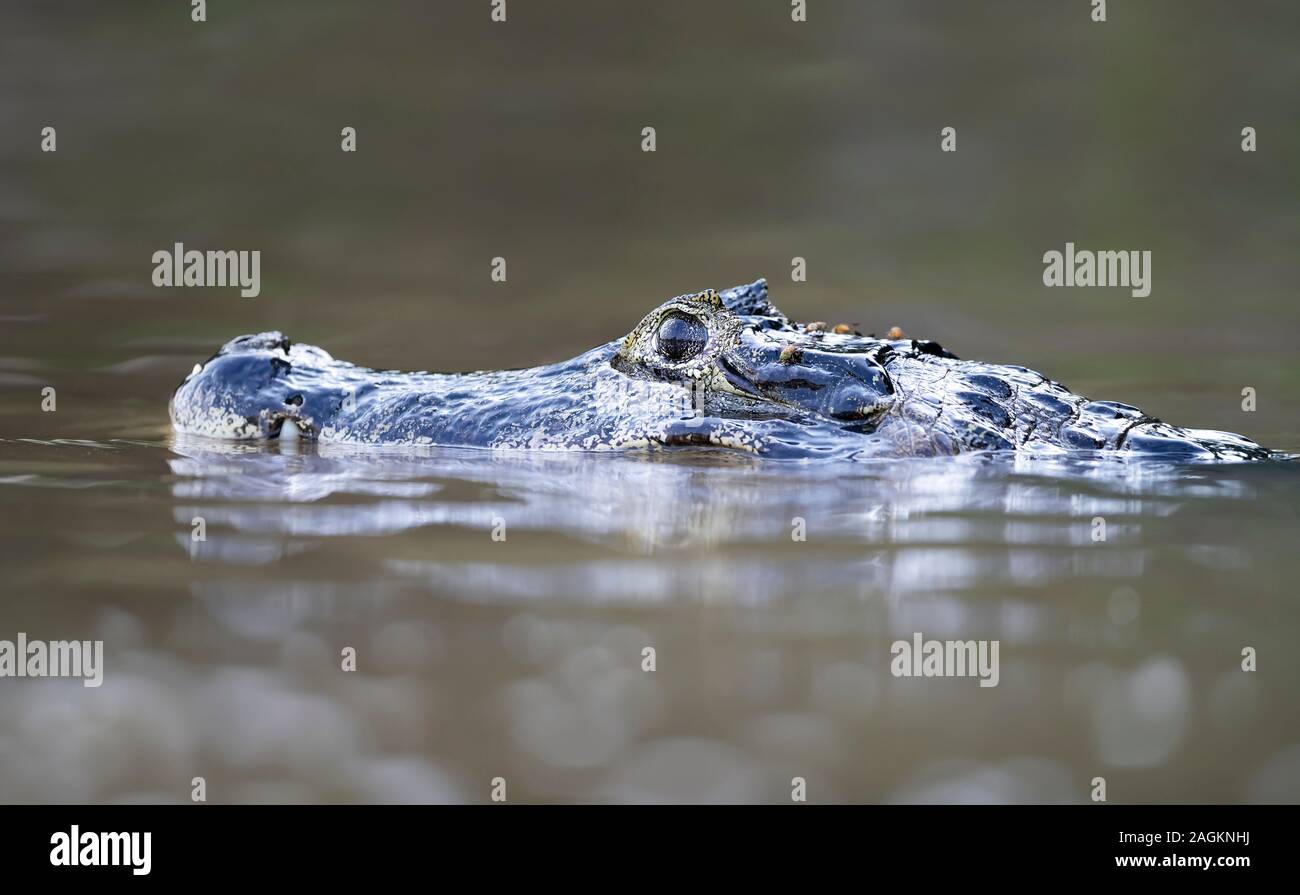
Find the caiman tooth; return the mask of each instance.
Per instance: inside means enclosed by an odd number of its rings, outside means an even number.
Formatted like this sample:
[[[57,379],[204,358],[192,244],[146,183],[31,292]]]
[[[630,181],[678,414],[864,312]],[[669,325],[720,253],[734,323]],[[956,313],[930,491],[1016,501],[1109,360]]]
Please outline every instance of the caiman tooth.
[[[280,434],[286,421],[292,423],[300,436],[314,440],[319,433],[311,418],[303,418],[296,412],[262,410],[257,421],[259,431],[263,439],[269,440],[277,438]]]

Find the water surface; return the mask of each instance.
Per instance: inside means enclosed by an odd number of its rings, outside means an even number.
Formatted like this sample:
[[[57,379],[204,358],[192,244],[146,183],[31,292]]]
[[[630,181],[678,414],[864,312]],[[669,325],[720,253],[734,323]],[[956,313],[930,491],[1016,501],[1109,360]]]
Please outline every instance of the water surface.
[[[1289,644],[1299,620],[1292,593],[1300,477],[1278,466],[1185,466],[1097,457],[1050,461],[981,456],[845,465],[769,461],[696,451],[648,455],[512,454],[428,448],[416,454],[297,444],[254,447],[167,436],[161,439],[19,440],[2,444],[7,623],[34,636],[104,638],[107,652],[104,686],[45,681],[0,687],[0,785],[7,800],[185,800],[191,774],[207,776],[213,801],[484,800],[492,777],[507,778],[512,800],[786,800],[793,776],[805,777],[818,801],[1086,801],[1095,775],[1107,777],[1110,800],[1277,800],[1300,793],[1300,721],[1293,709],[1300,664]],[[980,689],[974,679],[904,679],[889,674],[890,643],[919,633],[936,638],[1000,640],[999,686]],[[1257,649],[1261,671],[1239,669],[1241,647]],[[358,671],[340,670],[342,648],[357,649]],[[642,671],[644,647],[656,649],[656,670]]]

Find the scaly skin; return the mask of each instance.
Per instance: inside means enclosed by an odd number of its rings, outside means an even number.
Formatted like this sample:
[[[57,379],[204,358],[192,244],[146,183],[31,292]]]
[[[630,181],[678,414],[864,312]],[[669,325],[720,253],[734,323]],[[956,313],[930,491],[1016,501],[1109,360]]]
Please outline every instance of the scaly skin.
[[[714,446],[780,457],[857,458],[937,455],[986,450],[1037,453],[1088,450],[1150,453],[1204,460],[1256,460],[1278,456],[1238,434],[1171,427],[1126,404],[1088,400],[1024,367],[962,361],[933,342],[826,332],[820,326],[794,324],[768,301],[765,280],[750,285],[677,297],[654,310],[626,337],[554,365],[526,369],[455,374],[381,372],[335,360],[318,347],[294,345],[277,332],[237,337],[189,375],[172,396],[169,412],[177,431],[228,439],[274,439],[288,421],[308,438],[346,443],[419,444],[538,450],[626,450],[676,446]]]

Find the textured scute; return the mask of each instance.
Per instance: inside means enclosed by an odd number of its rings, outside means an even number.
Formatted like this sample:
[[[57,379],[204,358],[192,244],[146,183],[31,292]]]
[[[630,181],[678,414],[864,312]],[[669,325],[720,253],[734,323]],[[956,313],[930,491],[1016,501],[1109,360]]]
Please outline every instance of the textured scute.
[[[786,318],[769,300],[766,279],[760,279],[753,283],[734,287],[721,291],[720,296],[726,308],[736,315],[760,317]]]
[[[723,290],[677,296],[650,313],[624,338],[554,364],[529,369],[457,374],[383,372],[339,361],[317,347],[296,344],[277,331],[234,338],[186,378],[171,397],[170,412],[176,430],[226,439],[275,438],[286,424],[322,441],[368,444],[433,444],[517,450],[634,450],[708,446],[785,458],[930,456],[971,451],[1122,451],[1209,460],[1261,459],[1276,456],[1243,436],[1167,425],[1124,403],[1087,400],[1028,368],[961,360],[932,341],[866,337],[792,322],[770,302],[765,280]],[[697,318],[680,331],[707,333],[704,341],[675,344],[669,352],[657,341],[665,314]]]

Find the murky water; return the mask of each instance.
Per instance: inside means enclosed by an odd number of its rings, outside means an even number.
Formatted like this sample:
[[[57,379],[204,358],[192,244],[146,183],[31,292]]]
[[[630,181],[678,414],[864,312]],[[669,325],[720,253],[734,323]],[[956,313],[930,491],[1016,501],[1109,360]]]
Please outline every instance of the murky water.
[[[212,800],[483,800],[501,775],[513,799],[785,800],[797,776],[818,800],[1087,800],[1093,776],[1107,777],[1110,800],[1288,800],[1300,795],[1300,716],[1293,709],[1300,664],[1292,642],[1300,621],[1293,590],[1300,476],[1279,467],[1183,467],[1095,458],[1060,463],[972,457],[848,466],[764,462],[722,455],[570,456],[427,450],[417,455],[295,445],[261,448],[179,439],[7,441],[2,450],[7,626],[37,637],[105,640],[105,684],[10,680],[0,690],[0,785],[7,800],[187,799],[192,775],[206,776]],[[999,685],[981,689],[976,680],[892,677],[890,643],[924,637],[1000,640]],[[1258,651],[1259,672],[1240,670],[1242,648]],[[345,647],[357,650],[357,671],[340,670]],[[655,670],[643,671],[644,648],[655,649]]]
[[[105,683],[0,679],[0,801],[188,801],[197,775],[212,801],[485,801],[500,776],[511,800],[790,801],[792,777],[805,778],[809,801],[1088,801],[1100,776],[1110,801],[1300,801],[1299,469],[1287,465],[1185,466],[1091,457],[1055,461],[976,457],[854,465],[775,463],[702,451],[620,456],[374,451],[310,445],[232,446],[171,435],[165,401],[191,366],[233,335],[272,328],[370,366],[444,370],[518,366],[564,358],[623,333],[668,295],[770,277],[775,301],[795,317],[905,328],[968,357],[1033,366],[1089,396],[1131,402],[1174,423],[1240,431],[1272,447],[1300,451],[1294,99],[1297,23],[1289,4],[1260,3],[1251,17],[1218,15],[1219,4],[1145,3],[1100,33],[1036,2],[955,13],[948,3],[824,3],[801,31],[750,4],[558,5],[546,15],[513,3],[509,30],[493,32],[476,5],[397,4],[384,17],[353,5],[229,4],[200,31],[160,10],[18,9],[0,27],[0,229],[0,638],[104,639]],[[1155,250],[1153,296],[1043,289],[1040,255],[1066,241]],[[152,288],[150,254],[174,244],[264,251],[262,296]],[[923,636],[1000,641],[999,679],[893,677],[891,643]],[[946,160],[928,151],[943,123],[960,127],[961,150]],[[1242,121],[1257,125],[1265,150],[1244,161],[1237,145]],[[337,152],[339,126],[359,126],[356,158]],[[651,160],[638,150],[642,126],[656,124],[661,147]],[[58,153],[35,152],[45,123],[59,126]],[[809,258],[808,283],[787,282],[791,256]],[[508,283],[489,281],[489,260],[509,258]],[[57,388],[57,411],[40,410],[44,387]],[[1256,412],[1241,411],[1244,387],[1258,393]]]

